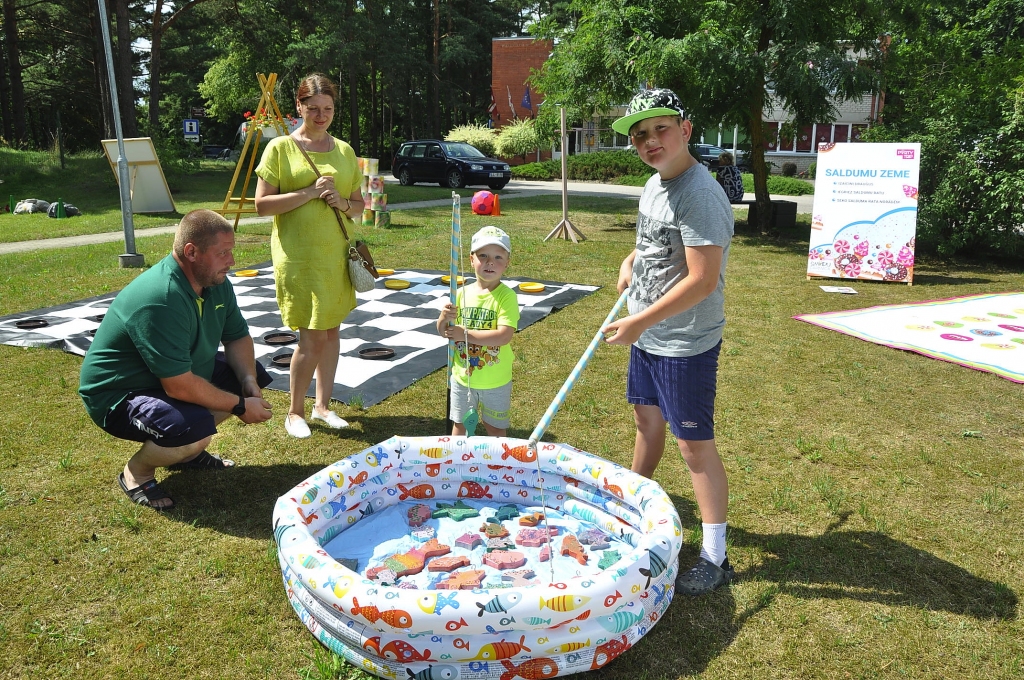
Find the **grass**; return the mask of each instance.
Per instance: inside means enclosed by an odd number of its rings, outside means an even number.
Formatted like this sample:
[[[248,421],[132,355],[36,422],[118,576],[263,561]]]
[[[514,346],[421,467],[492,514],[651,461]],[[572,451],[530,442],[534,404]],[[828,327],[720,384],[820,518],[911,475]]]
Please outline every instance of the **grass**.
[[[1024,675],[1024,537],[1024,423],[1020,420],[1021,387],[994,376],[886,348],[790,320],[794,314],[1023,288],[1022,269],[926,259],[918,265],[914,287],[859,282],[857,299],[826,295],[804,277],[807,240],[751,236],[741,229],[732,244],[727,275],[727,317],[717,405],[718,443],[730,480],[729,555],[740,577],[732,587],[701,599],[678,597],[662,620],[625,656],[589,678],[1012,678]],[[443,422],[444,372],[435,373],[369,410],[338,406],[352,427],[336,433],[317,428],[308,440],[288,439],[280,423],[288,395],[267,393],[278,417],[268,424],[245,427],[230,419],[210,448],[242,464],[221,474],[159,473],[180,509],[163,516],[131,505],[114,480],[134,446],[106,436],[88,421],[76,392],[81,358],[55,351],[0,346],[0,605],[0,677],[368,678],[317,647],[284,598],[269,520],[274,499],[325,465],[395,434],[438,434]],[[615,300],[611,283],[634,238],[631,201],[594,198],[570,204],[572,221],[589,237],[586,242],[541,241],[560,216],[560,198],[552,195],[511,201],[499,224],[512,233],[515,249],[510,275],[601,284],[603,289],[515,336],[512,345],[517,357],[512,436],[528,435]],[[0,257],[0,315],[71,301],[121,288],[136,272],[117,269],[117,243]],[[633,420],[623,397],[626,351],[602,346],[551,426],[551,437],[628,465],[633,445]],[[363,231],[383,266],[444,268],[448,255],[448,210],[425,209],[398,213],[391,231]],[[684,524],[683,563],[696,560],[701,531],[687,472],[677,455],[667,454],[655,476],[675,501]],[[267,225],[242,226],[236,258],[240,267],[269,259]],[[169,249],[170,236],[140,238],[139,248],[151,264]]]
[[[6,205],[8,195],[16,201],[27,198],[37,198],[51,202],[59,197],[82,210],[82,216],[60,220],[48,218],[46,214],[18,215],[0,212],[0,243],[118,231],[123,229],[117,182],[106,158],[99,154],[83,154],[66,157],[66,167],[61,169],[59,159],[52,154],[43,152],[24,152],[0,148],[0,204]],[[235,164],[224,161],[202,160],[198,171],[190,173],[178,172],[165,167],[164,171],[177,211],[172,213],[133,215],[134,227],[138,229],[175,224],[185,212],[200,208],[219,209],[223,205],[235,168]],[[408,202],[449,198],[452,189],[423,184],[406,187],[389,183],[386,188],[390,205]],[[481,187],[458,189],[461,195],[470,196]],[[233,195],[239,195],[244,178],[240,177]],[[253,176],[247,195],[254,195],[255,180]]]

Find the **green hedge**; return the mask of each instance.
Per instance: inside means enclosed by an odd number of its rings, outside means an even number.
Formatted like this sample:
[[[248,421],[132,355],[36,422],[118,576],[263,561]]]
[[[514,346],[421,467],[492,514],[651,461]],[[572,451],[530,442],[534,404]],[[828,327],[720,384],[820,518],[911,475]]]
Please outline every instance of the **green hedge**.
[[[653,171],[634,154],[623,151],[608,151],[583,154],[570,155],[567,159],[568,178],[572,180],[589,181],[609,181],[625,175],[643,175],[649,177]],[[560,161],[550,160],[537,163],[531,163],[512,167],[512,177],[519,179],[552,180],[561,178]]]
[[[619,184],[642,186],[653,173],[652,169],[632,153],[621,151],[610,151],[585,154],[570,155],[567,160],[569,179],[579,181],[612,181]],[[550,160],[515,166],[511,169],[513,178],[535,180],[558,180],[561,176],[560,161]],[[770,194],[795,196],[813,194],[814,186],[800,179],[771,175],[768,179],[768,189]],[[753,175],[743,174],[744,191],[753,193]]]
[[[803,180],[775,175],[770,175],[767,182],[769,194],[794,196],[814,194],[814,186]],[[754,193],[754,182],[752,174],[742,174],[744,191],[750,193]]]

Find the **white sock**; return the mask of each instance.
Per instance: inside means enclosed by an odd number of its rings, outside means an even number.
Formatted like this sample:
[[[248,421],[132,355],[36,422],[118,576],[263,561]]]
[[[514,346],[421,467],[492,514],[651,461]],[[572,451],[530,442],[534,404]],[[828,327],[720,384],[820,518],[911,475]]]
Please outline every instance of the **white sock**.
[[[700,556],[717,566],[721,566],[726,557],[726,531],[727,523],[715,524],[702,523],[703,533],[703,541]]]

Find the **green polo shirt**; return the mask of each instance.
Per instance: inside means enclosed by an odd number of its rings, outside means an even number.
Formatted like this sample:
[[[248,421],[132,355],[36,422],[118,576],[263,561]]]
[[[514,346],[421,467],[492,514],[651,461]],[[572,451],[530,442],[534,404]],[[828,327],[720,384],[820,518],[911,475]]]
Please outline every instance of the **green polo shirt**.
[[[212,378],[216,354],[221,342],[226,343],[249,335],[248,327],[238,308],[232,286],[226,279],[221,285],[203,289],[202,296],[197,296],[173,255],[169,255],[148,270],[142,273],[118,294],[108,309],[83,362],[79,393],[91,418],[102,427],[109,411],[122,402],[128,393],[162,388],[160,380],[190,372],[207,380]]]

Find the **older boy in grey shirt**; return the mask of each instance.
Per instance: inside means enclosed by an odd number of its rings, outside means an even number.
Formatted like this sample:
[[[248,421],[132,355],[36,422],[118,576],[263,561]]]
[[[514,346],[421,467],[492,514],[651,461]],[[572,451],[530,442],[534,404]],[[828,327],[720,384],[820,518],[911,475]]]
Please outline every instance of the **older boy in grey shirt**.
[[[676,591],[700,596],[734,579],[725,551],[728,482],[714,439],[714,402],[717,384],[717,366],[724,325],[724,275],[733,228],[733,215],[727,197],[708,172],[688,151],[692,127],[676,94],[664,89],[644,91],[633,98],[626,115],[613,123],[615,131],[629,135],[642,160],[658,171],[646,184],[640,201],[635,250],[621,263],[618,284],[619,292],[629,288],[628,305],[630,315],[605,327],[609,344],[632,344],[627,383],[627,400],[634,405],[637,430],[632,470],[651,478],[664,453],[667,421],[689,470],[703,525],[703,543],[699,563],[676,578]]]

